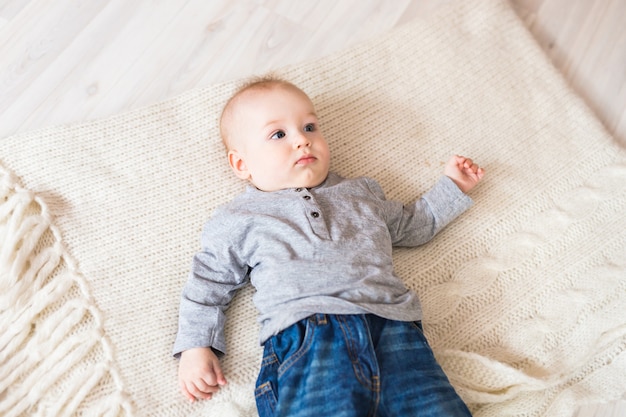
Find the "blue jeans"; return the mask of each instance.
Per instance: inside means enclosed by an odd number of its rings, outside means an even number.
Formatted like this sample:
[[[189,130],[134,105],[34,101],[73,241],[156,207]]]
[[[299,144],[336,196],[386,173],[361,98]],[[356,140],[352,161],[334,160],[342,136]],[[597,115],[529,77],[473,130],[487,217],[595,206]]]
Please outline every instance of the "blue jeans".
[[[295,324],[265,342],[263,360],[255,391],[257,406],[260,417],[281,416],[296,417],[345,417],[470,416],[470,412],[453,388],[435,359],[421,329],[421,323],[392,321],[372,315],[331,315],[317,314]]]

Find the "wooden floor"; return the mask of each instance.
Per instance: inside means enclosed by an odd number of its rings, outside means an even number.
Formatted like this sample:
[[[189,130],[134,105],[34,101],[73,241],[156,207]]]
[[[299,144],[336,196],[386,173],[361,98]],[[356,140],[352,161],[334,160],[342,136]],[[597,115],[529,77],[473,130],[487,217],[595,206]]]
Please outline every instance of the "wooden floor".
[[[171,0],[0,0],[0,137],[45,126],[100,118],[161,100],[199,86],[244,76],[302,60],[321,56],[382,33],[419,16],[426,15],[449,0]],[[584,97],[619,143],[626,146],[626,0],[510,0],[519,14],[556,65],[580,94]],[[575,417],[626,417],[626,400],[605,406],[590,406],[580,410]]]

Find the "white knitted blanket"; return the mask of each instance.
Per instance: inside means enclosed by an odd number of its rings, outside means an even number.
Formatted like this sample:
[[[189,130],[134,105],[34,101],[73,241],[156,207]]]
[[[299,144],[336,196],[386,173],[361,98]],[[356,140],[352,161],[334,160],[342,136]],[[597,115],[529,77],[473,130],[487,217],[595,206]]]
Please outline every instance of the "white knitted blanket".
[[[615,400],[626,391],[626,156],[548,61],[507,3],[499,0],[461,1],[436,15],[410,23],[387,36],[325,58],[278,71],[304,89],[315,101],[333,156],[332,169],[345,176],[368,175],[380,180],[389,198],[410,202],[431,186],[451,153],[469,154],[487,168],[486,180],[471,194],[477,204],[424,247],[395,251],[396,270],[423,299],[426,333],[447,374],[476,416],[570,416],[581,403]],[[228,340],[230,352],[223,364],[230,383],[213,401],[190,404],[177,392],[177,363],[170,355],[176,329],[179,297],[203,224],[217,204],[228,201],[245,186],[230,173],[216,129],[216,118],[235,82],[191,91],[171,100],[97,122],[49,128],[0,140],[0,415],[173,416],[252,416],[256,414],[252,389],[261,357],[250,287],[240,292],[229,312]]]

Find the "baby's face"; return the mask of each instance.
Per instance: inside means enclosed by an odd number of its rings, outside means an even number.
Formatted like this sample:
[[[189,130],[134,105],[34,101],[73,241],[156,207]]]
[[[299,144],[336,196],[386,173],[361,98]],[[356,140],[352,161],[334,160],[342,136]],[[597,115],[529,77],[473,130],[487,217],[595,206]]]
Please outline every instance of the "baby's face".
[[[285,86],[275,86],[269,89],[255,89],[243,92],[233,109],[229,130],[232,138],[232,147],[228,154],[230,165],[238,177],[248,180],[259,189],[265,191],[273,191],[290,188],[307,188],[316,186],[322,183],[328,175],[330,160],[329,148],[318,126],[318,121],[313,105],[308,97],[301,91]]]

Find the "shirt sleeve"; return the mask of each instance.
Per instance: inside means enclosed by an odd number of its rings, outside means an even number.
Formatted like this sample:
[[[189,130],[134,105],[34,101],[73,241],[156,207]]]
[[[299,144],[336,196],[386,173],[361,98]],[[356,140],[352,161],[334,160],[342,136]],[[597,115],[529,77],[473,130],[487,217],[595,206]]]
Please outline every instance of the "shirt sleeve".
[[[233,245],[236,227],[226,220],[226,216],[219,216],[209,221],[205,226],[201,238],[202,250],[194,256],[188,279],[183,289],[180,303],[178,331],[173,350],[174,356],[178,357],[183,351],[196,347],[211,347],[222,353],[226,353],[226,344],[224,332],[226,318],[225,311],[238,289],[247,284],[248,267],[238,256],[237,245]]]
[[[428,242],[447,225],[470,207],[473,203],[472,199],[462,192],[448,176],[442,176],[435,186],[412,204],[407,205],[397,202],[385,200],[384,205],[385,215],[391,236],[393,246],[418,246]],[[374,194],[383,194],[381,190]]]

